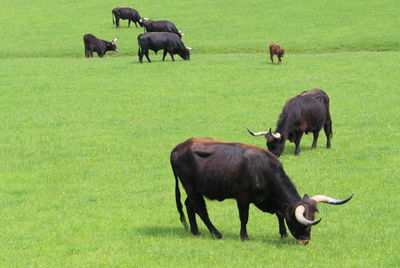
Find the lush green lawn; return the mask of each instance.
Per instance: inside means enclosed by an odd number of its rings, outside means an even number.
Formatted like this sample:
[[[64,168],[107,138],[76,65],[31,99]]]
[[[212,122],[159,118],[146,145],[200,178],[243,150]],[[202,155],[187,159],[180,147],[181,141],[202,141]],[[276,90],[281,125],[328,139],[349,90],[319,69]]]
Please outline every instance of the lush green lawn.
[[[377,267],[398,266],[400,262],[398,238],[400,202],[398,182],[400,161],[399,136],[400,109],[399,86],[400,68],[398,2],[392,1],[303,1],[298,2],[282,1],[280,6],[262,1],[179,2],[175,1],[138,3],[137,7],[146,17],[171,18],[185,34],[185,43],[196,48],[191,61],[161,62],[161,55],[152,55],[153,64],[137,64],[135,39],[139,28],[112,29],[110,3],[72,1],[8,2],[2,1],[0,34],[11,38],[0,47],[0,227],[0,266],[80,267],[97,266],[186,266],[190,265],[226,267],[235,266],[280,266]],[[255,130],[273,128],[286,99],[303,91],[319,87],[330,95],[334,136],[331,150],[324,149],[325,137],[321,134],[317,151],[310,150],[312,136],[304,136],[299,157],[292,156],[294,145],[288,143],[284,154],[280,159],[301,194],[324,194],[343,199],[354,192],[354,200],[343,206],[319,205],[322,222],[313,228],[311,243],[307,246],[298,245],[294,238],[280,239],[276,217],[251,208],[248,227],[250,242],[241,242],[239,238],[240,224],[235,201],[207,202],[211,219],[224,236],[222,240],[214,240],[201,222],[202,237],[193,237],[180,223],[174,200],[174,181],[169,162],[169,153],[176,144],[190,137],[212,137],[218,140],[243,142],[265,147],[264,139],[251,137],[243,126],[248,125]],[[108,39],[120,36],[121,53],[93,59],[84,58],[82,36],[87,31]],[[269,64],[265,49],[271,39],[289,48],[281,66]],[[25,7],[27,15],[22,18],[14,16],[7,10]],[[377,50],[393,50],[385,52],[371,52]]]

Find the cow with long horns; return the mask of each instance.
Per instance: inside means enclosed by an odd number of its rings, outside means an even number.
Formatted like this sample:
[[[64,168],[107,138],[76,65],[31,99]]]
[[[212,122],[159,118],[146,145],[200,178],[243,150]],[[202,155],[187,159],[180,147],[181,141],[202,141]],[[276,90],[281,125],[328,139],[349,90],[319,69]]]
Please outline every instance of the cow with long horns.
[[[88,57],[93,57],[93,52],[97,53],[99,57],[103,57],[106,53],[108,51],[118,51],[117,48],[116,44],[117,38],[110,41],[103,40],[98,38],[91,34],[85,34],[83,37],[84,44],[85,50],[85,56]]]
[[[128,20],[128,27],[130,27],[130,22],[134,22],[136,27],[138,27],[137,24],[138,22],[141,27],[143,27],[142,23],[141,18],[138,11],[135,9],[128,7],[117,7],[112,10],[112,22],[116,24],[116,28],[120,27],[119,23],[120,19],[127,20]],[[114,18],[115,16],[115,20],[114,22]]]
[[[147,32],[169,32],[177,34],[181,39],[184,34],[182,32],[177,30],[176,26],[172,22],[165,20],[151,20],[147,18],[142,18],[140,21]]]
[[[156,54],[158,50],[163,50],[163,56],[162,60],[164,61],[167,53],[169,53],[173,62],[174,60],[175,62],[174,55],[177,54],[184,60],[190,60],[190,52],[191,48],[185,46],[179,36],[176,34],[168,32],[150,32],[148,33],[140,34],[138,37],[138,51],[139,61],[141,64],[143,60],[143,56],[146,56],[148,62],[151,62],[149,55],[149,50],[154,50]]]
[[[309,243],[311,226],[319,223],[321,219],[315,221],[315,212],[317,212],[317,203],[322,202],[337,205],[346,203],[351,199],[352,195],[346,199],[340,200],[321,195],[317,195],[310,198],[306,195],[301,198],[294,185],[286,174],[277,158],[267,150],[253,146],[239,143],[229,143],[217,141],[210,139],[199,139],[191,138],[177,145],[171,152],[170,160],[175,179],[175,189],[176,203],[182,224],[186,227],[187,223],[180,199],[179,179],[187,194],[185,203],[190,225],[191,232],[195,235],[200,235],[196,220],[196,214],[200,217],[213,236],[217,238],[222,238],[221,234],[212,223],[209,218],[204,198],[221,201],[231,198],[236,199],[241,223],[240,236],[242,240],[249,240],[246,227],[248,221],[249,207],[251,203],[261,210],[276,215],[279,223],[279,232],[282,237],[287,237],[285,222],[293,236],[303,244]]]
[[[315,149],[317,144],[319,133],[323,126],[327,140],[326,147],[330,149],[331,145],[330,140],[332,136],[332,122],[329,109],[329,97],[322,89],[313,89],[315,90],[306,91],[286,101],[285,105],[277,123],[277,129],[273,132],[269,128],[269,131],[254,132],[247,127],[248,132],[254,136],[265,136],[267,148],[270,151],[278,157],[283,153],[285,141],[288,140],[295,143],[295,148],[294,155],[299,155],[300,151],[300,142],[303,134],[313,133],[313,139],[312,148]]]

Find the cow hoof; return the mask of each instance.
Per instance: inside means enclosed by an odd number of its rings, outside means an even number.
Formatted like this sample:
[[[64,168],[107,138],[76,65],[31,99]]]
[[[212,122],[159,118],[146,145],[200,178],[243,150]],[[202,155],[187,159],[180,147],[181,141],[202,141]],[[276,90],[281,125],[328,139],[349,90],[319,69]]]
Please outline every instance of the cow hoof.
[[[193,235],[198,236],[202,235],[201,234],[201,232],[197,231],[191,231]]]
[[[247,235],[245,236],[241,236],[241,240],[244,241],[249,241],[249,239]]]
[[[222,234],[217,231],[218,232],[213,233],[214,237],[218,239],[222,239],[223,235],[222,237]]]
[[[288,234],[286,233],[282,234],[281,235],[282,240],[283,239],[288,237]]]

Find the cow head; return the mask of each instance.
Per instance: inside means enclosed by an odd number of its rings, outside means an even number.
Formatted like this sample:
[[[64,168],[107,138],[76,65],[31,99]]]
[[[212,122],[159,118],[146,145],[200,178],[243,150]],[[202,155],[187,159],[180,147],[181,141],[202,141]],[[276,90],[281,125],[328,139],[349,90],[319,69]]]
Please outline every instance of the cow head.
[[[266,144],[269,151],[278,157],[281,155],[284,149],[285,139],[279,132],[272,132],[270,127],[270,130],[265,134],[266,140]]]
[[[311,226],[319,223],[321,219],[315,221],[315,213],[318,212],[317,205],[318,202],[322,202],[337,205],[343,204],[347,202],[352,198],[353,194],[346,199],[342,200],[333,199],[333,198],[321,195],[317,195],[310,198],[306,195],[292,207],[286,204],[285,211],[285,217],[287,225],[291,233],[299,242],[303,244],[307,244],[310,240]]]
[[[255,136],[259,136],[263,135],[266,139],[266,143],[268,150],[276,156],[279,157],[282,153],[284,149],[285,139],[279,132],[272,132],[271,129],[269,131],[255,132],[252,131],[247,127],[248,132],[252,135]]]
[[[285,52],[285,49],[280,48],[279,50],[278,48],[278,55],[279,57],[283,57]]]
[[[107,51],[118,51],[117,48],[116,43],[118,39],[117,37],[116,39],[114,39],[107,43]]]
[[[190,50],[191,50],[193,49],[189,47],[185,47],[185,49],[178,52],[177,53],[182,59],[186,60],[190,60]]]
[[[140,19],[139,20],[139,24],[142,28],[144,26],[145,22],[149,21],[151,19],[147,18],[142,18]]]

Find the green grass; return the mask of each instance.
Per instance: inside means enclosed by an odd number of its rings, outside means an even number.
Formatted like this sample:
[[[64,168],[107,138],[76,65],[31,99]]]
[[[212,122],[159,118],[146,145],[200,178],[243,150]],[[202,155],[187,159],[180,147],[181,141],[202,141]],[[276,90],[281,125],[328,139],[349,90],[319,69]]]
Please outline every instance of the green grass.
[[[395,19],[400,5],[395,1],[318,1],[282,2],[280,6],[260,1],[181,2],[175,1],[137,3],[143,17],[170,18],[186,33],[185,44],[196,47],[191,61],[161,62],[161,55],[151,55],[153,63],[139,65],[136,54],[136,36],[141,30],[134,28],[113,29],[111,22],[111,4],[74,1],[2,2],[0,34],[11,38],[0,47],[0,227],[0,266],[78,267],[99,266],[109,267],[202,266],[206,267],[273,266],[379,267],[398,266],[400,260],[397,253],[400,248],[397,239],[400,206],[398,188],[400,150],[398,145],[400,114],[398,79],[400,75],[399,22]],[[312,242],[307,246],[299,246],[293,237],[280,240],[276,217],[251,207],[248,230],[251,241],[244,243],[239,240],[240,223],[235,201],[207,202],[210,218],[225,238],[215,241],[198,218],[203,237],[193,237],[180,223],[174,200],[174,181],[169,162],[169,153],[176,144],[190,137],[212,137],[218,140],[244,142],[265,148],[265,139],[252,137],[245,131],[245,124],[257,131],[274,127],[286,99],[303,91],[319,87],[330,95],[334,136],[331,150],[324,149],[325,137],[321,132],[317,150],[310,150],[311,135],[303,137],[300,157],[293,157],[294,144],[288,144],[280,160],[301,194],[324,194],[339,198],[355,193],[353,200],[344,206],[319,205],[322,222],[312,229]],[[91,32],[103,38],[111,39],[119,35],[122,52],[103,58],[84,59],[82,34]],[[265,49],[270,40],[289,48],[281,66],[269,64]],[[25,7],[26,17],[17,17],[7,10]]]

